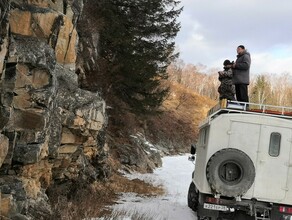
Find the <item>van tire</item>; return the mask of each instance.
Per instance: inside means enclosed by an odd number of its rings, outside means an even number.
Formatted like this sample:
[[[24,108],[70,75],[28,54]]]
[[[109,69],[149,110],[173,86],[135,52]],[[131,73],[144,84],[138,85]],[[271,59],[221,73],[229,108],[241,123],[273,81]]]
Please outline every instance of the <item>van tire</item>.
[[[253,163],[249,156],[243,152],[237,149],[231,148],[227,148],[216,152],[208,161],[206,169],[206,173],[207,179],[212,190],[216,193],[222,196],[233,197],[241,196],[249,190],[253,183],[255,178],[255,168]]]
[[[188,196],[188,207],[192,209],[195,213],[197,211],[198,207],[198,191],[194,183],[192,181],[189,187]]]

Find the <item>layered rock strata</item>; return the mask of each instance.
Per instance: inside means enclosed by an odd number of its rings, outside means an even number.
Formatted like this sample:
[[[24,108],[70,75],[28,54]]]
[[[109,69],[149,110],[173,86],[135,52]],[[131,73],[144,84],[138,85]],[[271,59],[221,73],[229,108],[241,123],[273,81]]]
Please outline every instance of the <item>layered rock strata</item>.
[[[99,94],[80,89],[78,85],[78,78],[75,72],[77,55],[78,37],[76,26],[84,5],[82,0],[1,0],[0,5],[0,143],[0,200],[1,216],[12,219],[47,219],[51,214],[51,210],[45,190],[51,185],[57,182],[83,178],[87,181],[92,181],[107,175],[104,167],[107,151],[104,136],[104,131],[107,121],[105,110],[105,103]]]

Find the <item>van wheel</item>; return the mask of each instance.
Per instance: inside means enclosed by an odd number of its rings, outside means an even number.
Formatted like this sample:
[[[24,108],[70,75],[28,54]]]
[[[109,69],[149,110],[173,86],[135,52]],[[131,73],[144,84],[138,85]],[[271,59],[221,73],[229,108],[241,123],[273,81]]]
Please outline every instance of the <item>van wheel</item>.
[[[196,212],[198,207],[198,191],[194,183],[192,181],[189,187],[188,196],[188,207],[189,207],[194,211]]]
[[[253,183],[255,178],[255,168],[253,163],[249,156],[243,152],[237,149],[230,148],[226,148],[216,152],[209,160],[207,164],[206,171],[206,176],[212,190],[217,193],[223,196],[233,197],[240,196],[247,192]]]

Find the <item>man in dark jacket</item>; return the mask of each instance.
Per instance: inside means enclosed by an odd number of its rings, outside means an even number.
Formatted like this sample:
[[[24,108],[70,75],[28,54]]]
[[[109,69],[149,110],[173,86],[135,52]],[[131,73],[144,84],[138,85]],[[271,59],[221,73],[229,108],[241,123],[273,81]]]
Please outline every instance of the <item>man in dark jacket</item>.
[[[235,63],[231,66],[233,70],[233,82],[235,86],[236,94],[237,101],[248,102],[249,102],[248,91],[248,87],[250,80],[249,72],[250,70],[251,60],[250,53],[246,51],[245,47],[243,45],[239,45],[237,48],[237,59]]]
[[[219,76],[219,78],[218,78],[221,83],[219,87],[218,86],[219,98],[220,100],[225,99],[231,100],[235,100],[234,96],[235,94],[235,87],[232,80],[232,69],[230,68],[231,64],[230,60],[225,60],[223,64],[224,66],[224,71],[220,71],[218,72]],[[228,65],[229,67],[227,67]]]

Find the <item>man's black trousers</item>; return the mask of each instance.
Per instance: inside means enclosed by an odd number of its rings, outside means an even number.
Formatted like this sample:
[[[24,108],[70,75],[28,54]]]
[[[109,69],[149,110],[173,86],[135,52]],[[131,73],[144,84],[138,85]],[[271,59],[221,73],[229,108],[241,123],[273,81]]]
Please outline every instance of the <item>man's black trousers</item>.
[[[237,101],[245,102],[249,102],[248,91],[248,85],[246,84],[235,84],[236,95]]]

